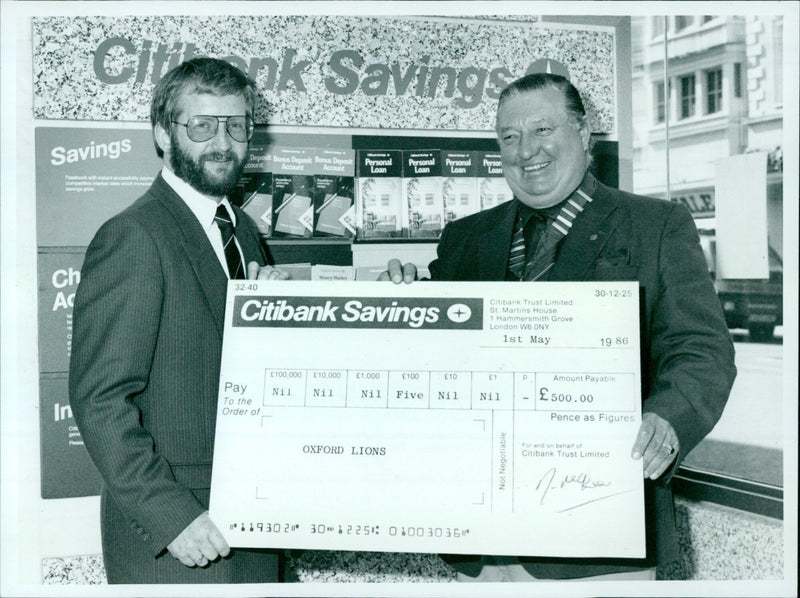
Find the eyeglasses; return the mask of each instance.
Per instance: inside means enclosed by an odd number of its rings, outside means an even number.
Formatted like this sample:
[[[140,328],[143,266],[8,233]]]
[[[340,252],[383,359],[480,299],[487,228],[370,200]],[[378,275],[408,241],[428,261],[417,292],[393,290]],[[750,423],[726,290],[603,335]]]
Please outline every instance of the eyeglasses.
[[[186,127],[189,139],[195,142],[204,142],[213,138],[217,133],[220,121],[224,121],[227,133],[230,137],[236,141],[244,143],[250,140],[254,131],[254,124],[248,116],[225,116],[203,115],[195,115],[190,117],[187,123],[182,123],[175,121],[170,122]]]

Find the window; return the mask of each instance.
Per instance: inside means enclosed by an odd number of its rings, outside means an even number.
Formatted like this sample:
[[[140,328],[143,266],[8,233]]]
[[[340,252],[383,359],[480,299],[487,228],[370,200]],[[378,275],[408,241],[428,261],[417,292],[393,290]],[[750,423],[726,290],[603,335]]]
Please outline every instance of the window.
[[[709,15],[706,15],[702,16],[702,24],[708,23],[710,21],[716,18],[717,17]]]
[[[664,92],[664,81],[654,83],[654,95],[655,117],[656,124],[665,122],[666,118],[666,104]]]
[[[695,74],[679,77],[680,85],[680,118],[683,119],[692,117],[695,113],[695,102],[696,98],[695,91]]]
[[[738,98],[742,98],[742,64],[737,62],[738,63],[734,63],[734,97]]]
[[[675,17],[675,29],[676,33],[681,31],[692,25],[694,20],[694,16],[683,16],[679,15]]]
[[[652,17],[652,39],[663,35],[664,31],[664,17],[660,16]]]
[[[722,110],[722,67],[712,70],[706,71],[706,114],[711,114]]]

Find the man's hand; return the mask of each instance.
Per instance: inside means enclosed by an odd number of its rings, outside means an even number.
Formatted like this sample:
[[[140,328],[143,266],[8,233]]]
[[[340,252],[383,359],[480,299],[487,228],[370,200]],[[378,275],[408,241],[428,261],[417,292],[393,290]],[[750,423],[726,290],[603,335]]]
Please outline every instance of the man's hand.
[[[398,259],[391,259],[388,263],[387,269],[379,275],[377,281],[386,281],[390,280],[397,285],[403,282],[409,284],[416,280],[417,270],[415,264],[407,263],[402,265]]]
[[[262,280],[288,280],[290,277],[289,273],[275,267],[267,265],[262,267],[255,261],[248,262],[247,271],[247,278],[253,280],[253,279]]]
[[[644,413],[638,434],[632,450],[632,459],[643,459],[644,477],[655,480],[662,475],[678,455],[680,447],[677,435],[671,424],[667,421],[654,413]]]
[[[205,566],[219,557],[225,557],[230,553],[230,549],[226,541],[206,511],[199,516],[176,537],[167,547],[170,553],[183,564],[188,567]]]

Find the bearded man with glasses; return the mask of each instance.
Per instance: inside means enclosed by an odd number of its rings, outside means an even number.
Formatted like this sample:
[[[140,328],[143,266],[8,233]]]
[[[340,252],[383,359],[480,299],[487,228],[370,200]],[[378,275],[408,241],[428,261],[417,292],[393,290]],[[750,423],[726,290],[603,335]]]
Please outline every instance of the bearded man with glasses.
[[[273,260],[254,223],[226,199],[242,173],[252,132],[256,92],[253,82],[226,61],[198,57],[173,69],[156,85],[151,110],[155,146],[164,166],[149,190],[130,207],[104,224],[88,247],[75,300],[69,386],[71,408],[87,448],[102,477],[101,522],[104,563],[109,583],[262,583],[278,581],[279,552],[230,548],[208,511],[227,280],[235,278],[287,278],[286,274],[272,266]]]

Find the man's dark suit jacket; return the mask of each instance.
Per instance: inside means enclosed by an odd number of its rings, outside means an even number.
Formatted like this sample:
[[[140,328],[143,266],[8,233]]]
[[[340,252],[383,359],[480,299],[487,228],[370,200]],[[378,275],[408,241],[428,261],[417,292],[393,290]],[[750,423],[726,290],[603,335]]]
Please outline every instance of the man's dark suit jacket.
[[[610,573],[669,562],[678,557],[672,493],[668,483],[682,457],[689,453],[717,422],[723,410],[736,373],[732,342],[713,286],[690,212],[680,204],[637,196],[606,187],[598,182],[592,200],[575,220],[567,237],[563,240],[549,279],[555,281],[638,280],[640,285],[643,412],[653,412],[671,423],[680,440],[680,453],[672,468],[657,481],[645,483],[648,533],[647,559],[641,560],[587,559],[522,559],[527,571],[539,578],[573,578]],[[505,281],[511,238],[515,227],[516,201],[511,201],[494,208],[450,223],[444,230],[437,251],[438,258],[428,266],[433,280],[480,281]],[[467,575],[478,575],[476,558],[445,554],[445,560]]]
[[[232,556],[203,568],[187,568],[165,550],[167,545],[208,507],[225,303],[228,278],[202,227],[186,204],[159,175],[149,190],[130,207],[104,224],[88,247],[74,304],[74,329],[69,381],[70,403],[85,444],[102,477],[101,522],[104,560],[109,583],[175,583],[268,582],[277,580],[277,554],[264,551],[232,551]],[[246,262],[271,263],[271,257],[254,224],[236,207],[237,234]]]

